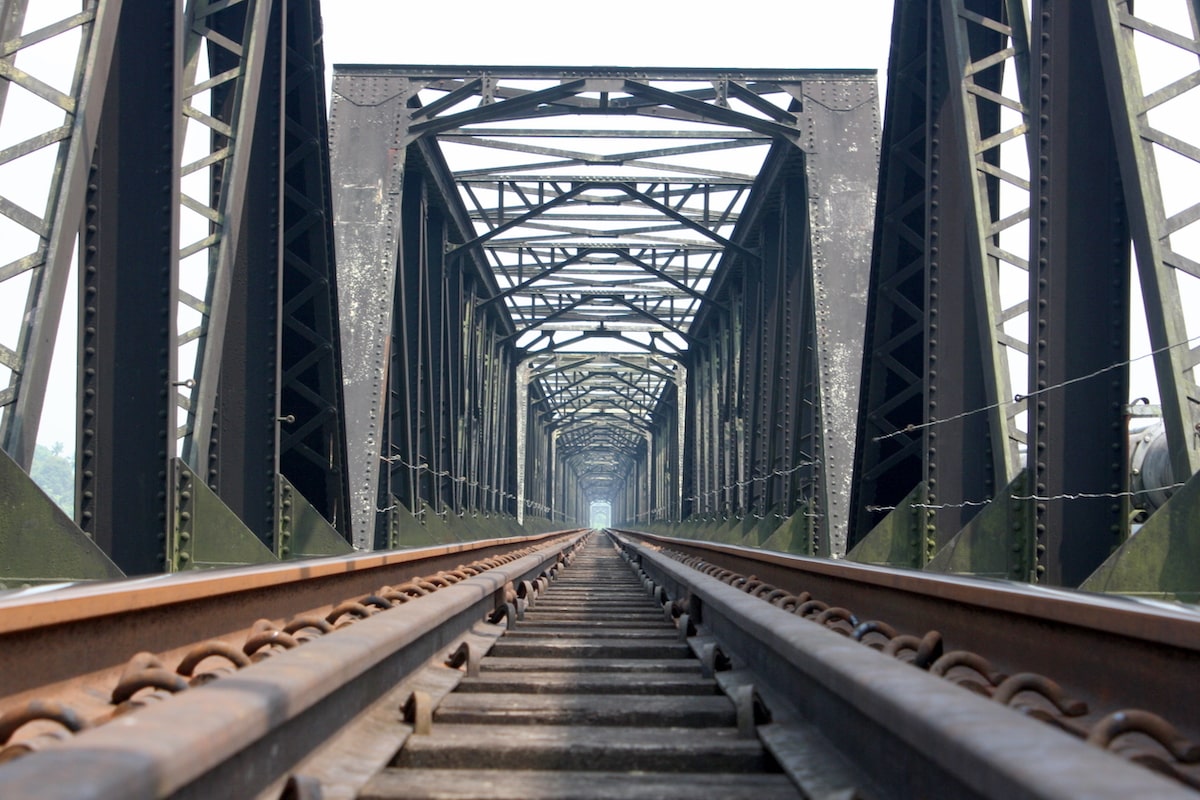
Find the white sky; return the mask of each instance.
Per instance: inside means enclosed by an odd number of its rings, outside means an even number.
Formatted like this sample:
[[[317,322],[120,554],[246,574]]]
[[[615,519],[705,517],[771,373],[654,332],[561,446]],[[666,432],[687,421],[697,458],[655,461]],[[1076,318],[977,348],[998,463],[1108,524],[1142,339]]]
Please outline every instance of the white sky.
[[[351,63],[782,68],[867,67],[885,71],[892,10],[892,0],[794,0],[788,4],[770,0],[744,0],[731,7],[709,2],[692,3],[639,0],[609,0],[603,3],[576,3],[546,0],[509,4],[468,0],[452,3],[398,3],[393,0],[327,0],[323,5],[326,63]]]

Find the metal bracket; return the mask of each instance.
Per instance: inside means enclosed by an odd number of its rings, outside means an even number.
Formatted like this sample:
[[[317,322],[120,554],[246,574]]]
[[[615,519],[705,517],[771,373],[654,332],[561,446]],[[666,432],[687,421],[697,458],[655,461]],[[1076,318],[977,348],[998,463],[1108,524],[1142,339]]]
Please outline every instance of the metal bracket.
[[[342,555],[353,553],[353,548],[294,487],[283,475],[277,475],[279,510],[277,514],[276,557],[285,559],[309,556]]]
[[[773,533],[762,542],[760,548],[796,554],[814,555],[814,519],[810,514],[807,504],[801,504],[794,513],[775,529]]]
[[[935,555],[936,541],[934,537],[935,530],[931,512],[926,506],[928,501],[928,486],[923,480],[861,540],[847,554],[846,559],[858,563],[919,568],[925,566]]]
[[[202,568],[209,568],[275,562],[277,558],[193,471],[177,457],[173,462],[174,490],[174,521],[167,541],[166,568],[171,572]]]
[[[0,449],[0,588],[15,588],[28,584],[80,580],[110,580],[124,577],[123,573],[101,550],[37,485],[8,454]]]
[[[1200,573],[1195,569],[1200,557],[1200,473],[1197,473],[1157,511],[1080,586],[1081,590],[1155,597],[1193,603],[1200,601]]]
[[[1027,497],[1028,470],[1023,470],[990,503],[940,550],[925,567],[927,571],[1002,578],[1025,582],[1037,581],[1032,527],[1033,501]]]
[[[388,524],[388,549],[398,549],[442,544],[450,540],[439,536],[436,525],[443,525],[439,519],[433,526],[421,524],[396,497],[391,495],[387,514]],[[426,508],[425,515],[435,516],[432,511]]]
[[[782,518],[778,513],[784,508],[783,504],[777,504],[768,509],[761,519],[753,516],[749,516],[750,524],[743,527],[744,534],[740,542],[741,546],[753,547],[757,548],[762,546],[765,541],[769,539],[780,526]]]

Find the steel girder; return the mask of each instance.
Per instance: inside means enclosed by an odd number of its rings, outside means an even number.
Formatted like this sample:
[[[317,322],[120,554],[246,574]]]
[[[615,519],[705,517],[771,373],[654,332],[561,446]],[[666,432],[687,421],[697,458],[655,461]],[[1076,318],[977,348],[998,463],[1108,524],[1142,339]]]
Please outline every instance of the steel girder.
[[[168,465],[174,455],[176,350],[174,346],[176,265],[170,257],[179,240],[178,216],[172,213],[180,174],[175,145],[182,124],[177,104],[180,74],[179,47],[161,47],[164,35],[177,38],[182,8],[160,3],[152,13],[135,3],[123,5],[110,78],[107,82],[98,143],[92,159],[80,249],[76,477],[76,517],[81,528],[129,575],[164,570],[165,548],[161,537],[168,531],[173,499]],[[158,63],[145,70],[148,51],[158,57]]]
[[[336,179],[334,197],[343,329],[342,333],[355,544],[367,548],[419,542],[423,536],[450,535],[462,517],[513,516],[516,421],[513,352],[500,341],[513,331],[507,318],[483,303],[496,292],[490,277],[473,258],[449,257],[447,243],[470,231],[464,207],[447,182],[448,170],[433,143],[404,144],[408,97],[400,80],[336,73],[331,123],[332,168]]]
[[[334,276],[332,257],[318,4],[243,1],[215,5],[104,1],[38,31],[21,31],[23,3],[3,8],[4,97],[16,86],[63,112],[65,123],[4,152],[5,164],[60,150],[49,184],[47,214],[37,222],[19,204],[4,202],[5,218],[38,233],[33,251],[4,268],[2,290],[28,288],[27,312],[17,346],[0,345],[10,377],[2,423],[5,447],[25,468],[35,439],[68,278],[71,246],[79,235],[79,282],[76,519],[84,531],[128,574],[347,550],[337,530],[347,514]],[[24,49],[59,36],[79,51],[70,93],[21,70]]]
[[[1188,93],[1198,73],[1193,67],[1145,94],[1134,37],[1193,54],[1198,40],[1193,4],[1179,3],[1173,22],[1164,21],[1165,8],[1137,9],[1153,18],[1134,17],[1126,3],[1038,1],[1030,20],[1021,2],[946,0],[896,5],[858,441],[852,543],[862,559],[1076,586],[1090,575],[1128,535],[1127,408],[1129,397],[1129,243],[1132,235],[1170,444],[1174,482],[1180,486],[1198,470],[1196,353],[1182,308],[1200,276],[1186,254],[1195,201],[1164,194],[1159,169],[1197,158],[1194,146],[1153,111]]]
[[[495,423],[505,431],[515,417],[516,471],[494,487],[517,495],[518,516],[543,514],[552,506],[570,515],[585,513],[592,501],[611,501],[615,520],[680,515],[683,387],[699,314],[729,310],[711,287],[722,271],[755,271],[761,257],[744,232],[743,209],[768,149],[801,152],[820,164],[822,148],[848,144],[820,126],[829,109],[856,110],[877,125],[871,74],[857,72],[498,67],[338,67],[334,108],[334,157],[339,186],[338,203],[350,396],[356,506],[366,510],[355,525],[364,541],[378,499],[376,458],[399,459],[410,469],[446,472],[417,460],[428,449],[415,430],[387,443],[383,408],[408,408],[392,429],[428,424],[417,412],[444,406],[421,394],[422,342],[431,335],[415,284],[451,265],[476,281],[475,321],[463,330],[469,336],[490,331],[479,356],[516,365],[516,414],[503,410]],[[424,186],[435,186],[447,231],[431,242],[417,242],[427,211],[413,188],[413,151],[423,152]],[[826,390],[834,394],[855,343],[828,336]],[[856,116],[852,144],[864,144],[863,187],[875,167],[875,144]],[[839,211],[835,189],[809,199],[824,231]],[[388,368],[384,333],[402,316],[404,330]],[[433,496],[411,478],[401,500],[408,507]],[[830,236],[833,250],[866,247]],[[402,253],[399,271],[391,269],[397,248]],[[537,462],[551,452],[553,467]],[[481,479],[469,470],[454,477]]]
[[[854,505],[855,519],[849,544],[858,544],[882,516],[871,508],[896,506],[920,482],[938,499],[945,494],[973,498],[994,486],[994,460],[963,456],[984,441],[991,453],[987,412],[960,417],[961,412],[990,405],[980,372],[978,311],[974,302],[961,302],[970,292],[963,230],[979,230],[961,194],[972,182],[965,168],[968,146],[949,109],[952,93],[941,17],[942,2],[898,4],[894,19],[882,161],[860,411]],[[938,518],[946,532],[920,529],[920,565],[932,557],[932,551],[960,529],[977,507],[946,508]],[[934,428],[922,424],[935,417],[950,420]],[[999,118],[992,112],[988,117],[994,128]],[[937,468],[947,465],[945,477]]]
[[[687,456],[684,490],[685,508],[696,520],[738,520],[719,534],[729,540],[758,545],[790,518],[803,519],[810,529],[805,551],[830,555],[844,551],[849,501],[856,391],[870,257],[869,232],[874,212],[878,143],[878,109],[874,76],[829,73],[806,80],[796,94],[806,119],[806,140],[774,145],[733,238],[757,254],[753,260],[726,253],[732,263],[709,291],[713,301],[692,331],[701,342],[691,353]]]

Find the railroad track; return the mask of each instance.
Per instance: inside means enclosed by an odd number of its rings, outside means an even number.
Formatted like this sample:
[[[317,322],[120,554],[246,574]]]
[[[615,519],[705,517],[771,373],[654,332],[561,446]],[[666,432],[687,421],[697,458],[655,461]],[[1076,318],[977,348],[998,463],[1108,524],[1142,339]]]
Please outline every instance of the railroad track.
[[[0,797],[452,798],[473,797],[913,797],[1193,797],[1200,750],[1192,741],[1195,707],[1185,686],[1197,660],[1196,620],[1185,613],[767,554],[633,534],[564,534],[435,551],[342,559],[145,584],[133,590],[101,587],[74,589],[77,607],[35,595],[0,602],[0,741],[18,708],[93,698],[76,735],[63,734],[61,719],[24,725],[0,757]],[[1174,668],[1128,688],[1119,683],[1130,667],[1106,663],[1106,655],[1145,651],[1147,663]],[[1084,639],[1094,648],[1076,670],[1035,673],[1078,658],[1035,640],[1028,623],[1068,645]],[[39,647],[63,660],[76,649],[76,677],[51,668],[33,676]],[[216,623],[231,607],[271,610],[256,624]],[[1157,693],[1172,685],[1180,694],[1173,709]],[[84,653],[100,641],[107,641],[106,656]],[[197,629],[192,639],[177,630],[182,619]]]
[[[739,710],[704,667],[608,540],[594,537],[565,571],[480,662],[477,676],[468,676],[438,704],[425,735],[409,736],[393,763],[374,777],[359,796],[365,800],[380,800],[489,797],[522,800],[571,797],[618,798],[797,798],[798,791],[755,735],[752,716],[739,722]]]

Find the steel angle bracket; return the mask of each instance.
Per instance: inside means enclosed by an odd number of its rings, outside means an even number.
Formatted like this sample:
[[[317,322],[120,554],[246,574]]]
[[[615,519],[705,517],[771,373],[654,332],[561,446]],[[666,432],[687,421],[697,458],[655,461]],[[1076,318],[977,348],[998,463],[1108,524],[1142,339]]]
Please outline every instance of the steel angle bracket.
[[[761,518],[752,517],[755,521],[751,527],[745,529],[745,534],[741,542],[742,546],[760,548],[766,540],[770,538],[779,527],[783,519],[780,512],[786,509],[783,503],[772,506]]]
[[[276,562],[277,558],[217,495],[181,459],[175,458],[173,462],[174,496],[173,501],[174,519],[167,541],[166,568],[169,572]]]
[[[730,523],[715,537],[711,541],[727,544],[741,544],[747,535],[752,531],[756,521],[752,515],[731,518]]]
[[[1079,588],[1086,591],[1126,594],[1176,600],[1189,603],[1200,602],[1200,519],[1200,473],[1197,473],[1160,508],[1147,521],[1136,533],[1124,542]]]
[[[472,541],[485,538],[491,538],[485,530],[484,524],[487,520],[480,518],[474,518],[460,515],[451,511],[441,520],[458,541]]]
[[[945,545],[936,554],[925,566],[926,571],[1008,579],[1023,582],[1037,582],[1035,544],[1033,538],[1033,498],[1028,496],[1029,470],[1023,470],[989,504]]]
[[[422,502],[421,509],[420,522],[437,544],[448,544],[460,541],[459,533],[447,523],[440,514],[433,509],[428,503]]]
[[[286,559],[310,556],[326,556],[345,555],[354,552],[353,547],[325,519],[307,499],[283,475],[277,475],[278,504],[276,542],[276,557]]]
[[[912,491],[859,541],[847,554],[846,559],[857,563],[903,567],[922,568],[934,558],[936,551],[935,527],[931,511],[928,507],[928,486],[922,480]]]
[[[816,556],[816,535],[815,516],[810,510],[807,504],[801,504],[793,514],[779,525],[759,546],[763,549],[801,555]]]
[[[403,549],[444,544],[457,540],[447,529],[444,523],[438,518],[434,521],[424,523],[410,512],[405,505],[394,496],[390,496],[387,512],[388,549]],[[437,518],[435,513],[426,505],[421,516]]]
[[[0,449],[0,589],[13,588],[29,584],[82,580],[109,580],[123,578],[124,574],[104,553],[37,485],[8,454]]]

